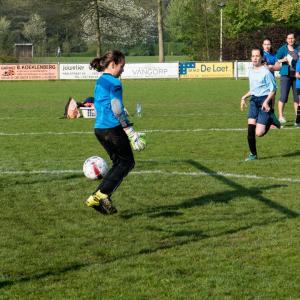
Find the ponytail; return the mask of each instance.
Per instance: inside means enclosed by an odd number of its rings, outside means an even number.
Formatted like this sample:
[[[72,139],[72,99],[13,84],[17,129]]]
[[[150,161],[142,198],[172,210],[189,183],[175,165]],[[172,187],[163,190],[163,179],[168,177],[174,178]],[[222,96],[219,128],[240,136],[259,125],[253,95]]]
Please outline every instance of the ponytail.
[[[101,72],[105,70],[111,62],[114,62],[115,64],[119,64],[121,61],[125,59],[125,57],[123,53],[121,51],[117,50],[111,50],[113,51],[109,51],[99,58],[95,58],[91,61],[90,66],[91,68],[96,70],[99,72]]]

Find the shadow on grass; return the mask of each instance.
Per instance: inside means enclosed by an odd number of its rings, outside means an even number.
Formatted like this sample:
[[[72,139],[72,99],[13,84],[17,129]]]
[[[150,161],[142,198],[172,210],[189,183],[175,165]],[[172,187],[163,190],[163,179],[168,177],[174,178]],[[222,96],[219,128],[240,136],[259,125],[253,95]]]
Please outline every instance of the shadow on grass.
[[[166,235],[161,243],[156,247],[149,248],[145,248],[139,251],[138,254],[151,254],[160,251],[172,248],[186,245],[203,240],[211,238],[216,238],[233,234],[248,230],[254,227],[260,227],[268,225],[278,223],[276,222],[287,220],[289,217],[282,217],[272,221],[254,222],[250,224],[233,229],[226,230],[216,234],[209,235],[205,234],[201,231],[195,230],[184,230],[176,231],[171,233],[166,231]],[[164,232],[164,229],[151,227],[147,230],[162,232]],[[178,240],[171,240],[175,238]]]
[[[21,179],[18,179],[13,181],[11,180],[6,183],[5,184],[6,187],[11,186],[15,187],[15,185],[31,185],[43,183],[49,183],[50,180],[52,182],[57,181],[64,181],[81,178],[85,178],[83,174],[73,174],[63,175],[59,174],[55,175],[56,174],[40,175],[36,174],[33,176],[40,176],[36,179],[31,179],[27,174],[23,175]]]
[[[180,215],[173,212],[182,209],[191,208],[197,206],[205,205],[212,202],[219,203],[227,203],[237,197],[249,197],[263,203],[271,208],[276,210],[290,218],[298,217],[299,213],[292,210],[262,195],[262,191],[266,190],[283,187],[287,185],[270,185],[265,187],[255,188],[247,188],[224,176],[216,172],[193,160],[185,161],[199,170],[220,181],[233,190],[210,194],[186,200],[178,204],[151,207],[141,211],[128,213],[126,211],[120,214],[120,218],[129,219],[141,215],[148,214],[151,218],[167,216],[170,217]]]
[[[287,158],[291,157],[295,157],[300,156],[300,151],[298,150],[293,152],[292,152],[281,155],[276,155],[261,157],[258,159],[261,160],[270,159],[274,158],[287,157]]]
[[[165,234],[156,244],[148,248],[138,249],[133,253],[102,260],[101,264],[108,264],[117,261],[144,255],[152,254],[160,251],[178,247],[207,239],[230,235],[256,227],[264,226],[276,223],[291,218],[299,217],[298,213],[286,207],[267,198],[262,195],[262,191],[285,186],[283,185],[271,185],[261,188],[247,188],[211,170],[197,162],[189,160],[189,163],[198,169],[208,174],[228,186],[233,190],[211,194],[186,200],[184,202],[174,205],[159,206],[134,213],[123,213],[120,218],[128,219],[137,216],[147,214],[152,218],[159,217],[176,217],[183,213],[176,211],[180,209],[188,209],[197,206],[205,205],[211,202],[227,203],[237,197],[250,197],[263,203],[271,208],[276,210],[284,215],[273,220],[255,221],[250,224],[236,228],[225,230],[215,234],[209,235],[200,230],[181,230],[173,231],[165,230],[157,226],[147,226],[144,230],[153,231],[157,231]],[[13,280],[5,280],[0,283],[0,288],[13,285],[19,283],[42,279],[51,276],[57,276],[99,263],[100,261],[83,264],[76,264],[48,271],[25,277],[20,276],[21,278]]]
[[[177,212],[177,210],[184,209],[188,209],[201,206],[206,205],[210,203],[227,203],[235,198],[248,197],[255,197],[259,198],[263,203],[264,201],[268,204],[271,200],[266,199],[261,195],[264,190],[267,190],[282,187],[286,185],[280,185],[271,185],[261,188],[250,188],[248,189],[244,188],[216,193],[208,194],[190,199],[188,199],[180,203],[171,205],[165,205],[152,207],[141,211],[128,213],[126,211],[120,214],[120,217],[126,219],[146,214],[151,218],[166,217],[174,217],[184,214],[181,212]],[[278,208],[286,211],[289,215],[294,216],[295,212],[288,210],[283,207],[279,206]],[[274,208],[279,205],[272,203]]]
[[[276,210],[290,218],[298,217],[299,213],[292,210],[261,195],[262,188],[261,190],[261,188],[257,190],[259,192],[252,194],[251,191],[252,189],[245,188],[245,187],[237,183],[232,180],[217,173],[204,166],[199,163],[192,160],[188,160],[187,162],[198,169],[199,170],[208,174],[211,174],[211,176],[215,176],[216,179],[231,187],[240,193],[244,194],[245,193],[249,195],[250,197],[263,203],[271,208]],[[271,187],[271,188],[275,187],[279,187],[283,185],[274,185],[276,186]],[[268,189],[270,188],[269,186]]]
[[[292,152],[282,155],[282,157],[289,157],[300,156],[300,151],[299,150],[297,151]]]
[[[240,226],[239,228],[226,230],[217,234],[209,235],[200,230],[181,230],[170,233],[161,228],[156,228],[152,226],[149,226],[144,229],[151,231],[165,232],[168,235],[158,242],[158,245],[150,248],[145,248],[141,249],[136,252],[103,260],[101,262],[102,265],[113,263],[117,261],[130,259],[131,258],[136,258],[142,255],[150,255],[160,251],[162,251],[187,245],[207,239],[220,237],[244,231],[253,228],[273,224],[288,219],[286,216],[272,221],[257,222],[244,226]],[[82,264],[76,264],[39,273],[38,274],[25,276],[22,273],[22,277],[14,280],[8,280],[0,281],[0,289],[22,283],[29,282],[35,280],[41,280],[51,276],[58,276],[79,270],[100,263],[98,261]]]
[[[74,271],[78,270],[89,265],[90,264],[75,264],[73,265],[64,267],[60,269],[46,271],[38,274],[35,274],[31,276],[25,276],[15,280],[10,280],[0,281],[0,289],[9,286],[19,283],[29,282],[29,281],[42,279],[51,276],[55,276]]]

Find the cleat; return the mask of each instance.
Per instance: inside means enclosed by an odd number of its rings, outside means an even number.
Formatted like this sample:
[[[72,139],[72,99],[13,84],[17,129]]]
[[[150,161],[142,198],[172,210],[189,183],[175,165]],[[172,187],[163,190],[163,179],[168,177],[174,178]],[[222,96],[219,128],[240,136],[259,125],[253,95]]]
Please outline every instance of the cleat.
[[[105,215],[117,213],[117,209],[112,205],[112,201],[108,198],[100,201],[100,205],[98,206],[93,207],[94,209],[103,214],[107,214]]]
[[[281,124],[283,124],[280,120],[279,121],[275,114],[273,110],[271,113],[270,111],[270,116],[272,120],[272,124],[274,125],[279,129],[281,128]],[[284,124],[285,122],[286,122],[285,120]]]
[[[300,123],[296,123],[295,121],[294,126],[296,127],[300,127]]]
[[[283,117],[282,117],[278,119],[281,124],[281,125],[286,123],[286,119]]]
[[[100,201],[104,199],[107,199],[108,197],[108,195],[104,194],[99,191],[97,191],[97,192],[90,196],[85,202],[85,204],[89,207],[93,207],[98,206],[100,205]]]
[[[91,207],[103,214],[112,214],[117,213],[117,209],[112,205],[112,202],[108,195],[100,192],[101,191],[97,191],[97,192],[90,196],[85,202],[86,206]]]
[[[253,155],[251,152],[245,160],[246,161],[253,161],[258,159],[257,156],[258,155]]]

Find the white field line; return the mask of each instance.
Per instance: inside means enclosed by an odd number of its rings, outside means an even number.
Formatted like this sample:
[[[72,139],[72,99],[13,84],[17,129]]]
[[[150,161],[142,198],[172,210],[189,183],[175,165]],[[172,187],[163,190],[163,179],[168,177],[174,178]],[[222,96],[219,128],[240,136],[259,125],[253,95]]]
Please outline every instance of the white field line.
[[[228,113],[224,112],[220,113],[202,113],[198,112],[200,113],[179,113],[159,114],[151,114],[151,117],[171,117],[176,116],[176,117],[195,116],[215,116],[228,115],[237,116],[237,114],[235,113]],[[40,117],[18,117],[10,116],[12,117],[4,116],[0,116],[0,120],[14,120],[33,119],[39,120],[42,118]],[[46,117],[42,116],[44,120],[45,119],[49,119],[50,120],[56,119],[59,117]],[[244,116],[242,113],[241,116]],[[64,119],[63,116],[62,119]]]
[[[28,132],[10,133],[0,132],[0,136],[20,136],[37,135],[72,135],[89,134],[93,134],[93,132],[92,131],[88,132],[75,131],[73,132],[57,132],[50,131],[46,132]]]
[[[140,132],[145,133],[156,133],[163,132],[170,133],[175,132],[173,133],[188,132],[208,132],[206,131],[225,132],[223,131],[232,132],[237,131],[237,132],[241,131],[245,131],[248,129],[246,128],[198,128],[194,129],[156,129],[140,130]],[[0,132],[0,136],[19,136],[38,135],[77,135],[94,134],[93,131],[80,131],[60,132],[49,131],[45,132],[20,132],[16,133]],[[299,128],[295,128],[291,127],[292,128],[284,128],[280,130],[296,130]]]
[[[179,172],[175,171],[153,170],[143,170],[139,171],[133,171],[129,173],[132,175],[152,175],[154,174],[170,176],[183,176],[198,177],[202,176],[221,177],[227,177],[245,179],[274,181],[281,182],[300,183],[300,179],[298,178],[279,177],[259,176],[255,175],[239,174],[222,172],[218,172],[208,173],[199,171],[197,172]],[[0,170],[0,176],[7,175],[49,175],[72,174],[83,174],[82,170],[42,170],[22,171],[18,171]]]

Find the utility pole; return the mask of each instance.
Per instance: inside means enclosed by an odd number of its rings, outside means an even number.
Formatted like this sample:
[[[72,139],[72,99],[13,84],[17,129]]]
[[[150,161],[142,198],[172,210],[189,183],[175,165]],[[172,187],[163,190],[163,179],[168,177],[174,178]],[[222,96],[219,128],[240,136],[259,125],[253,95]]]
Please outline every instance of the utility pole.
[[[221,63],[223,59],[223,8],[225,7],[225,3],[223,2],[219,3],[218,5],[220,8],[220,54],[219,59]]]

